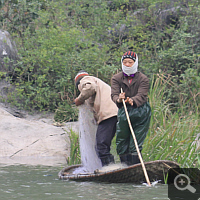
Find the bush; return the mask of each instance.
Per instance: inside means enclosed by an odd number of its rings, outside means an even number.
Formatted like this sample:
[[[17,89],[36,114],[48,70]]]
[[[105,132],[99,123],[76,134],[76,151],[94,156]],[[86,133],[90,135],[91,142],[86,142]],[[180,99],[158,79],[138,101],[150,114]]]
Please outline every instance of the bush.
[[[88,71],[90,75],[97,76],[110,85],[111,76],[121,69],[120,58],[124,51],[131,50],[135,51],[139,57],[139,69],[143,72],[151,79],[153,73],[162,73],[166,76],[170,75],[174,87],[167,87],[165,95],[170,101],[174,108],[173,112],[177,111],[180,103],[186,106],[188,109],[193,111],[198,108],[199,96],[198,86],[200,69],[199,66],[199,18],[200,14],[199,9],[199,3],[195,1],[190,1],[187,3],[184,1],[146,1],[116,0],[111,2],[86,0],[82,1],[38,1],[11,1],[10,12],[12,14],[7,13],[11,20],[5,17],[2,21],[2,27],[6,28],[15,37],[21,59],[15,68],[14,74],[11,78],[12,84],[16,86],[15,94],[10,94],[10,101],[27,109],[32,110],[36,109],[41,110],[59,111],[67,109],[68,115],[74,116],[74,110],[70,108],[76,95],[75,91],[74,78],[77,72],[82,69]],[[65,114],[57,114],[56,118],[58,121],[75,119],[77,117],[71,117],[63,119],[58,118],[66,117]],[[169,21],[158,16],[162,12],[168,11]],[[168,8],[174,8],[175,12],[170,13]],[[189,100],[192,98],[196,102],[195,105]],[[7,17],[5,10],[0,12]],[[34,18],[29,17],[35,12]],[[190,88],[186,87],[189,81]],[[16,98],[21,100],[15,102]],[[183,100],[180,101],[180,95]]]

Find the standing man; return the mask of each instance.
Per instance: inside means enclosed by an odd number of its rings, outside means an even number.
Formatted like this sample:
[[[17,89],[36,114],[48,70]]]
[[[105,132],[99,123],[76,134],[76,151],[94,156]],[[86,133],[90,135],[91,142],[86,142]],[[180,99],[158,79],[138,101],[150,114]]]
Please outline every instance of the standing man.
[[[114,102],[111,99],[111,87],[107,84],[98,78],[90,76],[86,71],[82,70],[78,72],[75,78],[75,83],[80,92],[79,96],[75,100],[76,107],[82,104],[86,101],[93,109],[94,117],[96,120],[98,125],[96,135],[96,150],[97,154],[100,159],[103,167],[110,164],[110,163],[114,163],[114,156],[110,152],[111,142],[114,136],[116,131],[117,115],[118,109]]]
[[[118,114],[118,121],[117,125],[116,138],[117,152],[120,157],[121,162],[130,165],[136,164],[140,162],[135,145],[126,116],[125,110],[123,106],[123,99],[125,100],[131,123],[133,129],[135,134],[140,151],[142,151],[142,146],[148,132],[149,124],[150,126],[151,110],[150,106],[147,101],[147,97],[149,89],[149,81],[147,77],[142,73],[138,71],[138,57],[136,53],[131,51],[127,51],[129,52],[124,53],[121,59],[122,68],[122,72],[117,74],[112,77],[111,92],[111,99],[115,102],[119,109]],[[120,92],[122,87],[123,93]]]

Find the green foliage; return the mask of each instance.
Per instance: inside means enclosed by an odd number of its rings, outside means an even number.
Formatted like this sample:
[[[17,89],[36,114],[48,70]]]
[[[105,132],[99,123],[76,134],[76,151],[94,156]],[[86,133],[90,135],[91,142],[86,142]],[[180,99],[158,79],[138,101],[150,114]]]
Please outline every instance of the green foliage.
[[[164,170],[163,169],[164,182],[166,185],[168,181],[168,172],[165,176]]]
[[[1,0],[0,3],[0,12],[2,17],[0,17],[0,21],[2,21],[2,25],[3,29],[8,29],[12,34],[16,33],[21,39],[22,40],[24,39],[23,34],[27,27],[28,28],[32,27],[33,20],[37,18],[38,16],[37,12],[45,7],[46,1],[44,0],[8,0]]]
[[[79,139],[79,135],[74,132],[71,130],[69,134],[70,142],[70,156],[67,160],[68,165],[80,164],[81,162],[80,154]]]
[[[170,101],[170,110],[173,105],[173,112],[177,112],[180,106],[186,108],[185,112],[195,112],[199,107],[200,96],[199,93],[199,79],[200,67],[199,63],[200,47],[199,42],[200,34],[199,27],[200,7],[199,2],[193,0],[188,3],[184,1],[176,2],[160,0],[137,1],[127,0],[102,1],[92,0],[73,1],[69,0],[51,1],[40,0],[34,1],[29,0],[9,1],[9,7],[6,0],[1,2],[0,6],[4,5],[4,9],[0,9],[1,19],[1,28],[8,30],[12,35],[16,41],[20,57],[18,64],[14,67],[14,71],[10,77],[12,84],[16,86],[15,93],[10,95],[10,102],[18,106],[31,110],[35,109],[57,111],[56,118],[57,121],[76,119],[73,108],[71,110],[73,100],[76,96],[75,92],[74,79],[77,72],[82,69],[88,71],[90,75],[97,76],[109,84],[112,76],[121,69],[120,59],[122,54],[129,49],[135,51],[139,57],[139,69],[143,72],[150,78],[153,73],[162,73],[166,78],[170,73],[170,79],[172,86],[167,85],[164,97]],[[169,5],[173,6],[176,14],[170,23],[165,22],[159,15],[164,10],[173,16],[174,11],[170,13]],[[66,119],[65,111],[69,117]]]
[[[165,89],[170,82],[169,80],[165,81],[161,75],[152,83],[150,92],[149,97],[150,104],[152,109],[152,116],[149,133],[146,138],[144,145],[143,154],[145,161],[154,160],[171,160],[179,163],[183,167],[199,167],[197,156],[196,146],[193,142],[200,130],[200,124],[197,109],[195,113],[190,113],[189,115],[185,115],[185,109],[183,104],[179,109],[179,112],[175,113],[171,112],[170,106],[165,98],[164,94],[166,90]]]
[[[57,122],[63,123],[61,122],[77,121],[78,119],[78,109],[76,107],[72,107],[68,104],[61,104],[61,106],[57,108],[55,112],[54,119]]]

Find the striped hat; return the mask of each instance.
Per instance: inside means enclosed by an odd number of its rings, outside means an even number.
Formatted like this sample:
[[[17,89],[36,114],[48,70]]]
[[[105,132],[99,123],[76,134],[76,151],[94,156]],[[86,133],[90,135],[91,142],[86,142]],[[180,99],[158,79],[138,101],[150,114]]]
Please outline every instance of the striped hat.
[[[131,51],[126,51],[128,52],[124,53],[121,59],[121,61],[122,61],[127,58],[129,58],[135,61],[136,61],[136,53]]]
[[[75,84],[77,88],[80,83],[80,80],[85,76],[89,76],[89,75],[86,71],[82,70],[80,70],[75,77]]]

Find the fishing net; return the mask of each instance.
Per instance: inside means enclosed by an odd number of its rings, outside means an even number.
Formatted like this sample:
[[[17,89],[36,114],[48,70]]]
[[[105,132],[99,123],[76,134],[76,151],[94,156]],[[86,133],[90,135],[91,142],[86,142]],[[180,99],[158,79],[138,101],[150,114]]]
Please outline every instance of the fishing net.
[[[84,103],[83,105],[79,106],[79,142],[80,146],[81,160],[83,167],[76,169],[77,170],[73,173],[95,172],[93,171],[102,167],[101,162],[96,153],[95,147],[96,143],[96,134],[97,126],[96,121],[93,114],[92,109],[88,104]]]

